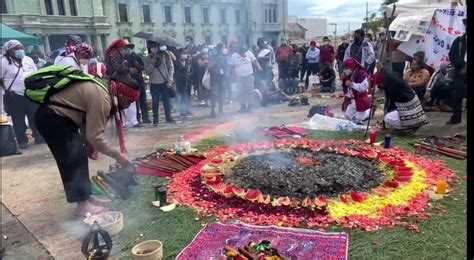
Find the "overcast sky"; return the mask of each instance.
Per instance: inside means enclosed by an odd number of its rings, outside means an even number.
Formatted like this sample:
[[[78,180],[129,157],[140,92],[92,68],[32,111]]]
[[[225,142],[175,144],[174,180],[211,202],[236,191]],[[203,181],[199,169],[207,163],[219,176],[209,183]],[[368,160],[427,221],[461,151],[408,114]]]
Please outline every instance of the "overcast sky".
[[[382,0],[306,0],[288,0],[288,8],[289,15],[295,15],[299,17],[308,17],[327,18],[328,22],[328,34],[334,34],[334,26],[329,26],[329,23],[337,23],[337,34],[340,35],[347,32],[348,28],[348,24],[350,21],[350,29],[353,30],[360,28],[363,21],[366,15],[366,2],[368,2],[369,17],[372,12],[378,12]]]

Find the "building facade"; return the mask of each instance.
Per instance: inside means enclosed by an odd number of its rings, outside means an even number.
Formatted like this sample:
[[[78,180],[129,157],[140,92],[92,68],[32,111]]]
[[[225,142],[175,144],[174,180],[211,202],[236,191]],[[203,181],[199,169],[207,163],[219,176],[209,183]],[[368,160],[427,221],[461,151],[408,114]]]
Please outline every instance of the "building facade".
[[[74,34],[82,36],[84,40],[92,44],[98,50],[98,54],[102,55],[102,51],[109,40],[110,32],[112,26],[104,15],[103,2],[111,0],[7,0],[1,0],[2,10],[1,18],[3,23],[27,33],[42,37],[45,49],[48,52],[63,47],[65,42],[65,37],[70,34]]]
[[[269,41],[283,37],[288,30],[287,21],[287,0],[209,0],[205,1],[199,0],[110,0],[104,2],[104,7],[108,21],[112,26],[110,33],[112,38],[126,38],[142,49],[145,45],[145,41],[132,36],[139,31],[153,31],[166,33],[175,38],[180,42],[184,42],[185,36],[193,36],[195,44],[213,44],[222,43],[227,44],[232,39],[238,39],[249,44],[255,44],[258,37],[266,37]]]
[[[308,31],[308,29],[304,28],[304,27],[297,23],[289,23],[288,26],[289,27],[288,40],[302,40],[306,39],[306,31]]]
[[[2,22],[14,28],[43,38],[45,49],[48,52],[63,46],[66,35],[73,34],[82,36],[87,42],[92,44],[101,57],[108,43],[117,38],[127,38],[139,48],[145,47],[145,42],[141,39],[132,36],[139,31],[165,32],[183,43],[186,36],[193,36],[197,44],[205,43],[212,44],[223,43],[227,44],[232,39],[238,39],[250,45],[256,44],[256,40],[260,37],[266,37],[269,42],[273,40],[278,41],[288,34],[288,0],[1,0],[1,13]]]
[[[306,31],[306,39],[310,39],[319,37],[324,36],[329,36],[327,30],[328,25],[327,20],[328,19],[322,18],[303,18],[294,16],[290,16],[289,19],[289,23],[297,23],[304,27],[308,29],[308,31]]]

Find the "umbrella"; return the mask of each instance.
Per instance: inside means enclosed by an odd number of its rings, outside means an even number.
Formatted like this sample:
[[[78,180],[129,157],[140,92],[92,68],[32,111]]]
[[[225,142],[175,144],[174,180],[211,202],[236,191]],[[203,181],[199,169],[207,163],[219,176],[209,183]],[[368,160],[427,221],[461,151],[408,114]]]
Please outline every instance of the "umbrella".
[[[171,47],[182,47],[182,46],[176,39],[172,37],[167,34],[158,32],[147,32],[141,31],[133,35],[135,37],[144,39],[148,41],[151,41],[156,42],[162,45],[165,45]]]

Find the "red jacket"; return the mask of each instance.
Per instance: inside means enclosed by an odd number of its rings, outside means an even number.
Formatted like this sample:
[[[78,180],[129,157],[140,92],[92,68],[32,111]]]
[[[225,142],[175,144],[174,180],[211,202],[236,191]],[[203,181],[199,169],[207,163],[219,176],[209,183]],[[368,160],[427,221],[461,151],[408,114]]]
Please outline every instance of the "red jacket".
[[[276,60],[279,62],[288,61],[289,55],[290,55],[292,51],[292,47],[289,45],[281,45],[281,46],[277,48],[276,55]]]
[[[322,64],[328,62],[333,63],[334,61],[334,57],[333,55],[335,54],[334,47],[331,45],[328,44],[320,46],[320,64]]]

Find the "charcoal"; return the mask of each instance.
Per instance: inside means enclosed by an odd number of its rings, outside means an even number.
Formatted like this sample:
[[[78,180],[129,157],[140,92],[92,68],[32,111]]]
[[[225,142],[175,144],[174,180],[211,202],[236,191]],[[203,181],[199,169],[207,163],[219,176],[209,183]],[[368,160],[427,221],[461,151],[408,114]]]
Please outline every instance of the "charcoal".
[[[274,197],[286,196],[295,197],[300,200],[307,197],[314,198],[320,196],[333,197],[343,193],[347,193],[354,190],[360,192],[379,186],[385,179],[385,173],[378,167],[376,162],[372,160],[325,152],[318,152],[302,149],[287,151],[278,151],[261,154],[250,155],[240,160],[224,178],[224,182],[246,189],[258,189],[264,194],[268,194]],[[297,159],[303,156],[309,158],[318,163],[312,165],[302,163]]]

